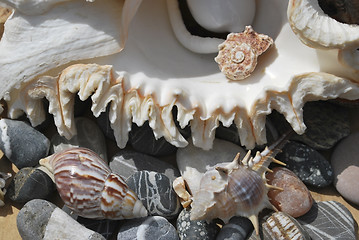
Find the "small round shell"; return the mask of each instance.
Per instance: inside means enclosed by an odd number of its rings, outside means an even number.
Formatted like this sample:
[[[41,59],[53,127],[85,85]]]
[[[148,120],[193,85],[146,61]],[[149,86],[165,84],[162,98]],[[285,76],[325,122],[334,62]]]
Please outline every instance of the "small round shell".
[[[44,160],[48,160],[48,164],[52,169],[56,185],[60,196],[66,205],[78,215],[89,218],[95,218],[124,219],[142,217],[147,216],[147,211],[142,204],[133,191],[129,189],[124,180],[119,176],[113,173],[102,159],[97,154],[90,150],[85,148],[72,148],[53,155],[43,160],[39,163],[46,165]]]
[[[226,75],[226,77],[232,80],[240,80],[249,77],[254,70],[257,64],[257,60],[258,56],[264,52],[273,44],[273,40],[268,36],[261,34],[257,33],[248,25],[243,33],[232,33],[228,35],[226,41],[219,45],[219,51],[218,56],[214,59],[219,65],[220,70]]]

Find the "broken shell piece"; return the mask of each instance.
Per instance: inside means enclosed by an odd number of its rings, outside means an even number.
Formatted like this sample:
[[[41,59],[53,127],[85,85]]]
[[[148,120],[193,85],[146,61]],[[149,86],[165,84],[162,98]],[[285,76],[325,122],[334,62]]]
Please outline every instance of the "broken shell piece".
[[[251,26],[247,26],[243,33],[230,33],[227,38],[223,43],[218,46],[219,50],[218,56],[214,59],[219,65],[220,70],[226,75],[226,77],[232,80],[240,80],[249,77],[254,70],[257,64],[257,57],[267,50],[273,43],[273,39],[268,36],[263,34],[259,34],[254,31]]]
[[[4,197],[6,193],[6,189],[5,188],[6,184],[6,180],[10,179],[13,176],[11,175],[13,174],[9,173],[0,172],[0,207],[4,206],[5,205],[4,201]]]

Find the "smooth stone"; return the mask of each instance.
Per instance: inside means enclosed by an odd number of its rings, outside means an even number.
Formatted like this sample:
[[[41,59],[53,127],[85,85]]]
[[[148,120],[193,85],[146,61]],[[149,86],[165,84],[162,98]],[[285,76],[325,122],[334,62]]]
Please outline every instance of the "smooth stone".
[[[304,183],[317,187],[325,187],[329,185],[333,182],[334,177],[332,168],[328,160],[324,156],[314,149],[304,144],[294,141],[290,141],[283,148],[281,153],[276,156],[277,159],[285,163],[287,168],[294,172]]]
[[[338,202],[334,201],[324,201],[320,202],[314,203],[310,211],[306,214],[298,218],[297,219],[307,231],[313,240],[343,239],[348,240],[355,240],[356,238],[355,221],[351,213],[345,206]]]
[[[118,240],[140,240],[144,239],[149,240],[177,240],[178,236],[175,228],[166,218],[159,216],[149,216],[151,217],[136,219],[132,219],[124,221],[119,230],[117,237]]]
[[[105,219],[101,220],[84,218],[80,216],[77,218],[77,222],[89,229],[101,234],[105,239],[113,239],[113,237],[117,231],[119,226],[120,222],[119,220],[115,220]]]
[[[52,193],[57,189],[51,178],[45,173],[39,169],[30,167],[26,167],[19,170],[16,174],[9,186],[6,195],[7,197],[16,202],[21,202],[19,203],[27,202],[33,199],[48,199]]]
[[[301,224],[295,219],[289,215],[283,212],[274,212],[260,224],[259,235],[260,239],[265,240],[271,240],[286,239],[290,240],[294,239],[299,240],[311,240],[311,237]],[[259,239],[254,230],[248,239],[251,240],[257,240]]]
[[[150,215],[155,215],[165,217],[170,219],[174,217],[180,212],[181,206],[178,197],[174,191],[172,187],[172,183],[166,175],[156,172],[143,170],[135,173],[127,179],[127,183],[130,189],[134,191],[142,202],[145,207],[148,211]]]
[[[154,156],[163,156],[172,154],[176,152],[177,149],[178,148],[166,141],[164,137],[156,139],[153,133],[153,131],[149,125],[147,120],[140,128],[136,124],[132,124],[132,128],[129,134],[129,141],[131,145],[136,151],[140,152]]]
[[[180,175],[179,171],[174,166],[167,162],[151,156],[145,154],[130,150],[120,150],[117,154],[113,156],[111,161],[109,165],[111,170],[115,173],[125,178],[126,179],[136,172],[141,170],[154,171],[161,173],[167,176],[171,181],[171,182]]]
[[[333,168],[334,176],[334,184],[338,192],[346,199],[356,204],[359,204],[359,150],[358,146],[359,140],[359,132],[355,132],[350,135],[341,141],[335,148],[332,154],[331,159],[331,164]]]
[[[46,157],[49,151],[50,146],[50,142],[47,137],[32,127],[25,123],[21,121],[6,119],[0,119],[0,149],[11,162],[19,169],[26,167],[32,167],[37,165],[40,159]]]
[[[87,240],[104,239],[101,235],[91,230],[87,229],[73,219],[60,209],[53,204],[45,200],[38,199],[34,199],[25,204],[18,214],[17,217],[17,228],[23,240],[36,240],[65,239],[82,240],[89,239]]]
[[[248,234],[253,230],[253,226],[249,219],[248,219],[244,217],[232,217],[228,223],[223,226],[215,240],[245,240]]]
[[[87,118],[81,117],[75,119],[75,125],[77,130],[77,134],[69,140],[64,137],[60,136],[57,132],[51,139],[51,148],[50,153],[58,152],[71,148],[76,147],[82,147],[90,149],[97,153],[101,158],[107,161],[107,156],[106,141],[104,136],[101,130],[95,122]]]
[[[183,209],[178,216],[176,224],[179,237],[182,240],[193,239],[210,240],[214,240],[220,229],[216,222],[212,221],[208,223],[204,220],[190,220],[190,211],[186,209]]]
[[[238,152],[240,153],[240,157],[241,159],[245,156],[246,152],[243,148],[233,143],[224,140],[218,139],[214,139],[213,145],[212,149],[208,150],[204,150],[200,148],[196,147],[190,142],[188,146],[184,148],[179,148],[176,155],[176,159],[178,168],[182,176],[183,177],[192,193],[197,192],[199,188],[200,180],[203,174],[211,167],[218,163],[227,162],[232,162]]]
[[[294,217],[298,217],[303,215],[309,211],[313,203],[313,199],[309,191],[305,185],[293,172],[286,168],[282,167],[277,167],[271,170],[274,172],[268,172],[266,176],[268,180],[268,184],[278,187],[283,189],[283,191],[274,189],[270,189],[268,192],[268,196],[271,202],[278,210],[286,213]]]
[[[349,135],[350,133],[350,122],[348,109],[325,101],[316,101],[314,102],[307,102],[303,109],[303,116],[304,122],[307,128],[304,134],[300,135],[296,134],[292,134],[291,140],[299,141],[318,150],[326,150],[331,148],[341,139]],[[282,115],[274,111],[270,116],[273,123],[275,123],[276,129],[282,134],[291,128],[289,124]]]

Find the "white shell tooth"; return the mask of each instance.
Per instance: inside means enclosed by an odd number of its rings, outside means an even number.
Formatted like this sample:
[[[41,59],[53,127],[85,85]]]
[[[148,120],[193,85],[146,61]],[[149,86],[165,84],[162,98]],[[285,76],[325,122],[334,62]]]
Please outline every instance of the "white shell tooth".
[[[144,217],[148,215],[147,211],[141,202],[133,191],[129,189],[124,180],[119,176],[111,172],[109,168],[104,161],[95,153],[88,149],[82,148],[74,148],[60,152],[40,161],[45,167],[49,165],[53,172],[56,185],[60,196],[66,205],[77,214],[84,217],[101,219],[105,218],[112,219],[123,219]]]
[[[301,40],[304,43],[311,47],[318,48],[337,48],[342,49],[355,46],[359,46],[359,25],[341,23],[325,14],[319,5],[317,0],[290,0],[288,6],[288,10],[287,12],[290,25],[293,31]]]

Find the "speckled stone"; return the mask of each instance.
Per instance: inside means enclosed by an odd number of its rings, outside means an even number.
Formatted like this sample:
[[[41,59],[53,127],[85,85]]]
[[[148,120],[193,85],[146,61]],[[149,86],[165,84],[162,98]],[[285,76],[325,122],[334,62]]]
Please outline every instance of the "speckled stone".
[[[196,220],[190,220],[190,211],[186,209],[183,209],[179,215],[177,219],[177,223],[176,224],[178,233],[181,240],[193,239],[210,240],[214,240],[220,229],[216,222],[212,221],[208,223],[204,220],[194,221]]]
[[[10,199],[16,202],[21,202],[19,203],[27,202],[33,199],[48,199],[49,197],[56,189],[55,185],[51,179],[47,174],[40,170],[35,168],[30,167],[26,167],[19,170],[10,184],[7,191],[6,196]]]
[[[163,160],[145,154],[130,150],[121,150],[113,156],[111,161],[109,165],[112,171],[120,175],[126,179],[136,172],[141,170],[154,171],[161,173],[167,176],[171,181],[171,182],[180,175],[179,170],[169,163]]]
[[[350,122],[348,109],[325,101],[317,101],[315,102],[307,102],[303,109],[303,116],[304,122],[307,128],[304,134],[302,135],[293,134],[291,139],[301,142],[318,150],[324,150],[332,148],[339,140],[350,134]],[[291,128],[282,115],[275,111],[270,115],[271,121],[275,124],[276,128],[281,134],[284,133]]]
[[[34,199],[25,204],[18,214],[17,217],[17,228],[23,240],[31,240],[54,239],[72,239],[95,240],[105,240],[100,234],[86,228],[74,220],[64,212],[53,204],[47,201],[38,199]]]
[[[356,240],[355,231],[355,222],[351,213],[345,206],[338,202],[334,201],[324,201],[320,202],[314,203],[311,209],[308,213],[301,217],[297,218],[297,219],[307,231],[313,240],[343,239],[348,240]]]
[[[271,170],[274,172],[268,172],[267,174],[268,184],[278,187],[283,189],[283,191],[272,189],[269,190],[268,195],[271,203],[280,211],[282,211],[294,217],[298,217],[303,215],[309,211],[313,203],[312,197],[309,191],[302,181],[291,171],[283,167],[277,167]]]
[[[262,223],[259,230],[259,235],[261,240],[276,240],[281,239],[290,240],[294,239],[299,240],[311,240],[311,238],[307,231],[304,229],[298,221],[289,215],[282,212],[274,212],[267,218]],[[249,240],[257,240],[259,239],[254,230],[248,239]]]
[[[287,168],[294,172],[304,183],[317,187],[324,187],[330,185],[333,181],[334,177],[332,168],[328,160],[316,150],[304,144],[293,141],[289,141],[283,148],[281,153],[276,156],[277,159],[285,163]]]
[[[131,219],[124,221],[119,230],[117,237],[118,240],[140,240],[144,239],[149,240],[177,240],[178,236],[175,227],[170,223],[169,223],[167,219],[159,216],[149,216],[151,217],[136,219]]]
[[[339,193],[346,199],[356,204],[359,204],[359,144],[359,132],[355,132],[350,135],[341,141],[335,148],[332,154],[331,159],[331,163],[333,168],[335,180],[334,179],[334,184]]]
[[[249,219],[248,219],[244,217],[232,217],[228,223],[223,226],[215,240],[245,240],[248,234],[253,230],[253,226]]]
[[[102,219],[102,220],[84,218],[84,217],[79,216],[78,218],[77,216],[77,222],[89,229],[90,229],[102,235],[105,239],[110,240],[108,239],[113,239],[113,237],[117,232],[120,222],[119,220]]]
[[[131,131],[129,135],[129,141],[131,145],[136,151],[140,152],[154,156],[163,156],[172,154],[176,152],[177,149],[178,148],[168,142],[162,137],[156,140],[153,131],[147,121],[139,128],[136,124],[132,124]]]
[[[178,198],[172,187],[172,183],[168,177],[163,174],[151,171],[144,170],[135,173],[127,179],[127,184],[136,194],[148,211],[150,215],[156,215],[165,217],[170,219],[174,217],[180,212],[181,206]]]
[[[0,119],[0,149],[11,162],[19,169],[26,167],[32,167],[37,165],[40,159],[47,156],[50,146],[50,141],[41,133],[29,125],[21,121],[6,119]]]
[[[74,147],[82,147],[90,149],[97,153],[101,158],[107,161],[107,154],[106,143],[105,138],[101,130],[95,122],[87,118],[81,117],[75,119],[75,125],[77,130],[77,134],[69,140],[61,136],[57,132],[51,139],[51,147],[50,152],[52,153],[57,152]]]

